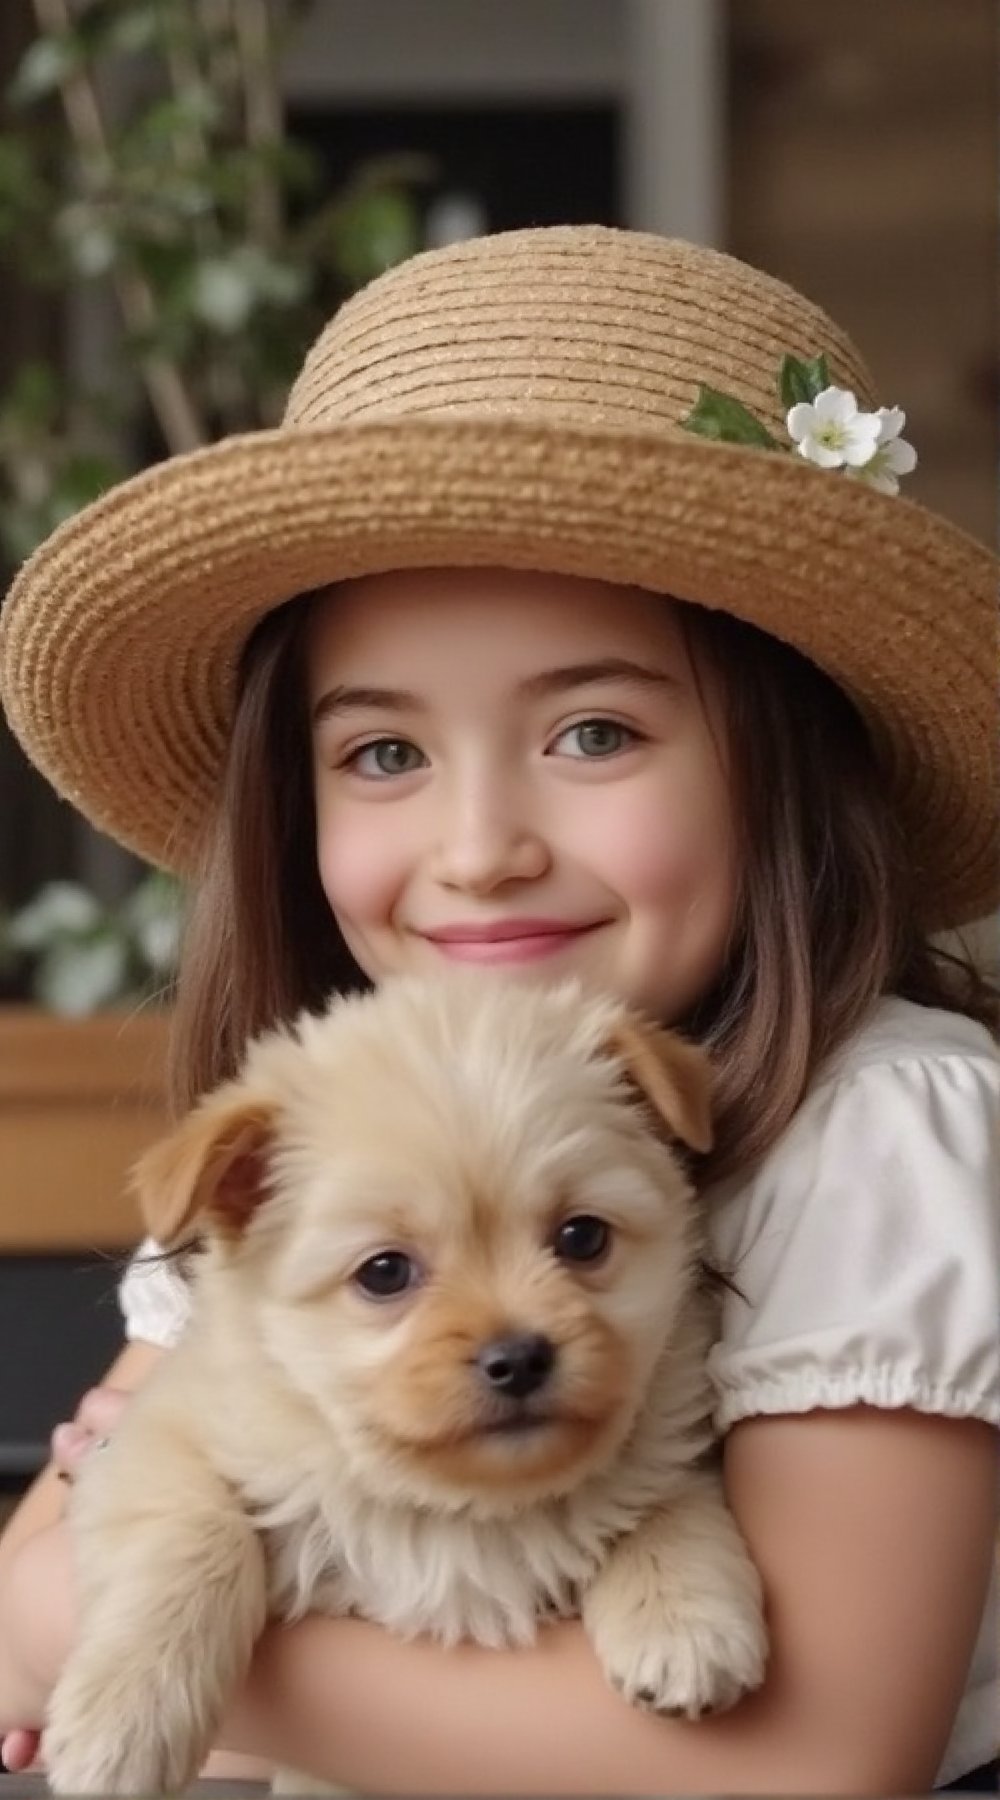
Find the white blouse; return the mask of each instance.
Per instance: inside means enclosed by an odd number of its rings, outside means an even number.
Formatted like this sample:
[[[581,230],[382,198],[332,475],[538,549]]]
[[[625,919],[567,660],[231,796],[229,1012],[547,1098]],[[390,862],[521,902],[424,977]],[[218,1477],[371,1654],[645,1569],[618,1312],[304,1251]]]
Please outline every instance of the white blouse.
[[[725,1292],[720,1338],[710,1357],[720,1434],[743,1417],[869,1404],[1000,1423],[1000,1053],[985,1030],[964,1017],[893,998],[880,1001],[863,1028],[825,1064],[789,1126],[752,1175],[723,1182],[705,1195],[712,1259],[739,1290]],[[969,1679],[938,1782],[948,1782],[996,1754],[1000,1693],[997,1665],[997,1595],[994,1583]],[[120,1289],[127,1336],[170,1347],[188,1319],[189,1291],[173,1264],[142,1262],[146,1244],[131,1263]]]

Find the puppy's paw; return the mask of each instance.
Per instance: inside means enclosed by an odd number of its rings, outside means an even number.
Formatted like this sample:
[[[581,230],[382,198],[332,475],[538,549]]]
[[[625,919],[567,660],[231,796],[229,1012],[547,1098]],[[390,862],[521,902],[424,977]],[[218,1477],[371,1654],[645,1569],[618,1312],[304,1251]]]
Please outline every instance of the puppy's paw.
[[[174,1703],[165,1709],[161,1681],[149,1671],[125,1667],[120,1656],[106,1657],[80,1651],[70,1661],[53,1694],[42,1745],[50,1790],[56,1794],[171,1794],[181,1791],[195,1778],[206,1748],[191,1727],[191,1710]]]
[[[623,1620],[621,1631],[602,1630],[594,1643],[606,1677],[630,1704],[671,1716],[693,1719],[726,1710],[762,1683],[766,1652],[763,1642],[755,1646],[745,1639],[736,1645],[726,1631],[709,1620],[661,1621],[657,1630],[643,1634]]]
[[[762,1684],[766,1667],[767,1641],[760,1609],[752,1605],[688,1604],[667,1603],[662,1596],[614,1594],[606,1588],[592,1594],[584,1610],[585,1621],[607,1679],[633,1705],[664,1714],[696,1719],[708,1713],[725,1711]]]

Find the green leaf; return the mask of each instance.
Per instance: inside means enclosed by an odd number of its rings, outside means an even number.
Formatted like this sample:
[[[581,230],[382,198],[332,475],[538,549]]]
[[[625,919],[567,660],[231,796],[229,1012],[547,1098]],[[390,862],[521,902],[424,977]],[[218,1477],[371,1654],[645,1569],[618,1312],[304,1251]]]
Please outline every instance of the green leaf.
[[[222,334],[231,335],[243,329],[254,307],[256,296],[252,274],[242,265],[236,254],[225,257],[205,258],[195,270],[191,291],[192,310],[201,321]]]
[[[11,134],[0,137],[0,196],[9,203],[21,196],[26,187],[32,186],[37,194],[40,188],[36,168],[36,158],[28,142]]]
[[[13,107],[25,107],[51,95],[80,65],[83,59],[83,47],[78,36],[72,33],[37,38],[27,50],[8,89],[8,99]]]
[[[133,940],[137,956],[151,975],[162,979],[175,969],[179,953],[182,916],[182,893],[178,882],[158,871],[153,871],[142,879],[121,904],[118,915],[120,923]]]
[[[7,390],[0,398],[0,423],[22,434],[44,432],[53,428],[58,417],[61,399],[60,383],[53,366],[39,359],[32,359],[21,365],[15,373]]]
[[[813,402],[820,392],[830,385],[830,381],[825,353],[821,353],[813,360],[800,360],[789,354],[783,357],[779,377],[779,394],[786,412],[796,404]]]
[[[117,481],[121,480],[127,471],[110,457],[88,452],[71,453],[59,470],[53,483],[52,504],[57,523],[70,517],[97,498]]]
[[[33,985],[38,999],[53,1012],[70,1017],[83,1016],[124,997],[129,987],[129,968],[126,948],[120,940],[110,935],[96,935],[88,941],[57,943],[44,955],[36,971]]]
[[[356,289],[414,253],[420,246],[420,228],[416,206],[411,196],[401,189],[354,192],[332,211],[330,219],[329,256],[338,273],[352,289]]]
[[[101,915],[100,907],[90,892],[79,884],[54,880],[42,887],[34,898],[10,919],[7,926],[7,941],[12,948],[23,953],[36,953],[49,948],[56,942],[89,934],[98,926]]]
[[[741,402],[702,383],[696,404],[689,415],[681,422],[684,428],[697,435],[714,440],[775,450],[783,448],[762,423]]]
[[[223,118],[223,110],[217,97],[205,83],[190,86],[183,94],[151,102],[144,113],[135,119],[123,139],[123,147],[128,151],[141,148],[146,154],[153,145],[171,147],[179,134],[192,131],[211,133]],[[202,172],[207,178],[211,171],[206,170]]]
[[[126,55],[137,55],[153,47],[161,37],[161,23],[159,15],[159,0],[151,0],[150,4],[124,10],[119,6],[116,12],[111,15],[106,34],[106,42],[111,49]]]
[[[106,274],[114,265],[118,257],[118,243],[99,207],[75,200],[62,209],[54,221],[54,230],[59,241],[64,245],[74,271],[85,278],[96,279]]]

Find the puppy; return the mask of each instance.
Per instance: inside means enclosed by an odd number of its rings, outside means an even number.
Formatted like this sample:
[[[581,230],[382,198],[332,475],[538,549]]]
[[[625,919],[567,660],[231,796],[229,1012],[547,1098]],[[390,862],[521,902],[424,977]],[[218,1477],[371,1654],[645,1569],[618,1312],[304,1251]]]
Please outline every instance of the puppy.
[[[145,1220],[161,1244],[203,1232],[187,1333],[134,1399],[106,1452],[90,1460],[71,1495],[82,1605],[78,1641],[52,1697],[44,1746],[55,1793],[146,1793],[181,1790],[197,1773],[268,1616],[292,1620],[308,1611],[362,1615],[397,1632],[493,1646],[529,1644],[544,1619],[581,1614],[608,1679],[631,1703],[689,1717],[729,1706],[762,1681],[766,1652],[760,1586],[709,1460],[711,1398],[705,1368],[713,1321],[700,1274],[698,1210],[675,1145],[709,1148],[709,1079],[702,1053],[573,983],[549,989],[457,976],[429,984],[402,979],[258,1041],[240,1078],[208,1097],[138,1168]]]

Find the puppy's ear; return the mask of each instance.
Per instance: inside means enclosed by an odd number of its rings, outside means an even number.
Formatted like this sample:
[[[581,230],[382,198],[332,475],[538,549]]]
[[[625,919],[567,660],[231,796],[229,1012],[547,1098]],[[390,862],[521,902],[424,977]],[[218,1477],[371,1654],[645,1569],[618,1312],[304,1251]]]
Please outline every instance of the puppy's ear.
[[[673,1033],[627,1017],[612,1027],[608,1045],[621,1059],[628,1075],[674,1136],[696,1151],[708,1152],[713,1142],[711,1111],[712,1075],[707,1053]]]
[[[148,1232],[160,1245],[167,1246],[179,1240],[198,1219],[226,1237],[239,1236],[267,1192],[267,1153],[274,1136],[275,1109],[272,1103],[240,1086],[221,1090],[195,1107],[170,1136],[154,1145],[137,1163],[131,1179]]]

